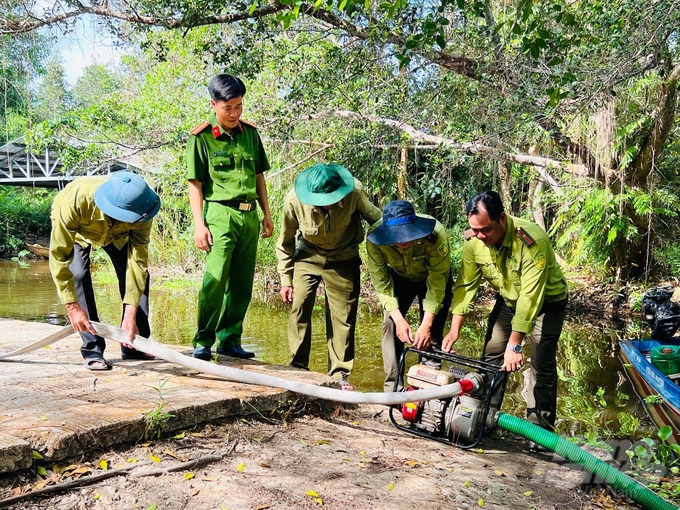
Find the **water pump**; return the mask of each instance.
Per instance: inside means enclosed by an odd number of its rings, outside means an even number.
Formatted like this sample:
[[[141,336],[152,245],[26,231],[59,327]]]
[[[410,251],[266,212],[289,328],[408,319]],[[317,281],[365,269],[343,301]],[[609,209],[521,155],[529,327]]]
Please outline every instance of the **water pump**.
[[[417,402],[408,402],[400,406],[390,407],[390,419],[394,425],[401,429],[417,435],[463,448],[472,448],[479,443],[486,427],[493,426],[496,411],[500,408],[504,392],[505,376],[498,371],[499,367],[485,362],[439,351],[428,352],[406,347],[400,359],[398,375],[398,381],[395,385],[396,392],[405,376],[404,391],[429,388],[459,382],[471,381],[465,386],[472,389],[468,392],[455,397]],[[418,362],[411,365],[406,374],[404,374],[410,352],[418,356]]]

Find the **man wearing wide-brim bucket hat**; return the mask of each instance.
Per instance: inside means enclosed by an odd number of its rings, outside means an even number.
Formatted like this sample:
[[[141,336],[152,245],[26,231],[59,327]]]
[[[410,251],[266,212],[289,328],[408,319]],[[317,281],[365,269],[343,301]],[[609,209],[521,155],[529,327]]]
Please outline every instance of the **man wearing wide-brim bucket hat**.
[[[49,267],[61,300],[65,304],[73,329],[79,332],[82,340],[81,353],[85,361],[85,367],[91,370],[107,370],[112,367],[104,360],[105,340],[97,334],[90,321],[99,321],[90,272],[90,258],[93,245],[101,246],[110,258],[117,276],[123,307],[121,328],[128,333],[131,345],[135,335],[150,337],[148,296],[149,292],[148,253],[153,217],[158,213],[161,204],[159,197],[139,175],[129,172],[117,172],[108,177],[79,177],[58,193],[53,203],[51,215],[52,227],[49,254]],[[123,344],[122,359],[148,359],[154,358]]]
[[[382,220],[373,225],[367,236],[368,267],[370,275],[384,311],[382,331],[382,350],[385,376],[384,391],[394,391],[402,388],[403,381],[398,381],[398,362],[406,344],[422,350],[428,350],[430,346],[441,347],[445,323],[448,315],[452,297],[452,283],[448,237],[445,227],[433,217],[415,213],[412,204],[406,201],[399,200],[388,203],[383,209]],[[405,318],[416,296],[419,304],[420,323],[415,333]]]
[[[371,203],[360,182],[342,165],[327,163],[319,163],[304,170],[296,179],[294,186],[285,197],[280,235],[276,247],[281,285],[280,293],[284,302],[292,304],[288,328],[288,335],[293,366],[308,370],[312,337],[312,315],[317,288],[323,281],[325,292],[326,329],[328,349],[328,374],[341,382],[346,389],[351,387],[346,381],[353,368],[354,356],[354,336],[360,286],[360,260],[358,248],[364,237],[363,219],[371,225],[381,217],[380,210]]]

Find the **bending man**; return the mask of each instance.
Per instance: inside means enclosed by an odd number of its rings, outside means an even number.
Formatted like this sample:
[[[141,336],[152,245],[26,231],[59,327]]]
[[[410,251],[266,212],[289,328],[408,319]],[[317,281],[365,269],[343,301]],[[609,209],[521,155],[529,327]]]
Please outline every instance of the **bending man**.
[[[501,370],[512,372],[522,368],[524,360],[522,344],[526,336],[530,340],[531,366],[526,392],[528,421],[553,431],[556,417],[557,383],[556,352],[565,317],[567,300],[567,284],[545,231],[534,223],[507,215],[498,194],[492,190],[474,195],[467,203],[466,211],[470,228],[466,233],[470,237],[463,249],[461,270],[454,286],[452,328],[443,340],[443,350],[449,352],[459,337],[460,331],[483,277],[498,293],[495,305],[489,317],[483,355],[483,360],[502,366]]]
[[[90,258],[93,244],[102,246],[112,262],[118,281],[120,294],[123,301],[122,329],[129,333],[130,344],[136,334],[148,338],[150,334],[148,297],[149,293],[148,250],[153,218],[160,210],[160,199],[139,175],[128,172],[118,172],[108,177],[79,177],[69,184],[55,198],[51,211],[52,228],[50,244],[49,266],[61,300],[65,304],[73,329],[79,332],[82,339],[81,353],[89,370],[108,370],[112,367],[104,360],[105,340],[97,334],[89,320],[99,321],[90,272]],[[149,356],[128,346],[122,345],[122,359],[154,359]]]
[[[401,389],[403,381],[397,381],[399,359],[406,344],[421,350],[428,350],[431,344],[440,349],[452,297],[452,284],[448,237],[442,224],[430,216],[416,214],[412,205],[405,201],[393,201],[385,206],[382,219],[371,227],[367,236],[368,267],[372,281],[384,310],[384,318],[382,328],[382,351],[385,374],[384,391],[389,392]],[[418,300],[421,322],[414,335],[405,317],[416,296]]]
[[[289,319],[288,334],[293,366],[308,369],[312,337],[311,322],[316,290],[323,280],[325,290],[326,332],[328,347],[328,374],[341,381],[346,381],[353,367],[354,355],[354,336],[360,286],[360,260],[358,248],[364,237],[361,218],[372,224],[381,217],[380,210],[371,203],[361,185],[346,168],[336,164],[319,163],[301,172],[295,182],[295,186],[285,197],[280,236],[276,246],[281,287],[280,293],[284,302],[293,304]],[[351,389],[347,382],[344,389]]]

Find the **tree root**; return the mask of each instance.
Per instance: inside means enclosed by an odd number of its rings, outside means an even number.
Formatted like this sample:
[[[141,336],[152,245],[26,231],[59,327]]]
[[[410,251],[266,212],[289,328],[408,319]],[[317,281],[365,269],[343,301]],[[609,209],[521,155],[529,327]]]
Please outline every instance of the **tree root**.
[[[130,473],[130,478],[139,478],[149,476],[158,476],[166,473],[186,470],[202,466],[209,463],[218,462],[223,459],[223,455],[205,455],[197,459],[173,465],[169,467],[135,472]]]

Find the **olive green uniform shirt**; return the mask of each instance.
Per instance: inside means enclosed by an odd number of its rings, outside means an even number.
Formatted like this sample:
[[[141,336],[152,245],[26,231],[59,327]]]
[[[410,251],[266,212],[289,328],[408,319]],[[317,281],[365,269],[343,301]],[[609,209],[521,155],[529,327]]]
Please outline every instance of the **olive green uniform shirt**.
[[[390,274],[389,268],[405,279],[415,282],[426,280],[427,291],[423,303],[423,310],[436,315],[442,306],[446,291],[446,286],[450,272],[450,261],[448,237],[446,230],[441,223],[437,220],[434,230],[429,236],[413,241],[407,249],[403,250],[395,245],[376,245],[367,239],[366,245],[368,256],[368,270],[380,301],[384,309],[389,312],[398,308],[399,304],[394,291],[394,282]],[[369,233],[383,224],[381,219],[369,229]],[[419,217],[428,218],[432,217],[418,214]]]
[[[73,259],[73,247],[75,242],[84,247],[91,245],[105,246],[112,243],[120,250],[129,242],[126,276],[125,281],[126,285],[123,303],[138,306],[145,288],[148,271],[148,249],[152,225],[152,221],[129,223],[115,220],[105,215],[96,205],[94,201],[95,190],[106,181],[107,177],[80,177],[69,184],[55,197],[51,213],[52,227],[50,243],[49,264],[50,270],[62,303],[77,302],[74,277],[69,267]]]
[[[452,311],[453,315],[466,315],[471,309],[472,302],[481,282],[482,276],[501,295],[507,306],[515,311],[512,321],[512,330],[526,334],[533,330],[537,317],[544,304],[566,299],[568,290],[565,277],[557,262],[547,234],[542,228],[532,222],[507,215],[507,229],[501,247],[485,246],[481,240],[474,238],[466,241],[463,249],[461,269],[454,287],[454,300]],[[519,227],[533,239],[534,243],[529,247],[521,240],[517,233]]]
[[[293,188],[285,197],[281,229],[276,248],[278,263],[277,269],[281,279],[281,286],[292,286],[292,280],[296,247],[310,255],[305,261],[322,265],[328,262],[337,262],[346,261],[358,256],[358,247],[364,238],[364,231],[361,222],[362,217],[371,225],[382,217],[381,211],[371,203],[360,182],[355,179],[355,189],[334,206],[330,211],[317,207],[306,205],[299,201]]]
[[[256,128],[241,120],[238,126],[229,133],[225,132],[213,114],[211,121],[193,131],[189,138],[186,149],[187,179],[201,181],[204,201],[216,201],[214,202],[237,200],[253,202],[257,199],[256,182],[255,176],[269,169],[270,167],[264,148]]]

